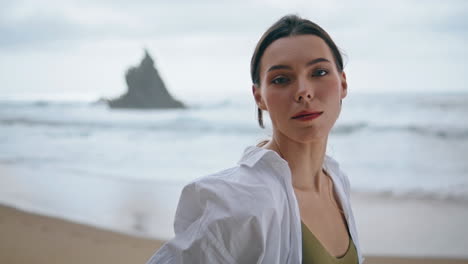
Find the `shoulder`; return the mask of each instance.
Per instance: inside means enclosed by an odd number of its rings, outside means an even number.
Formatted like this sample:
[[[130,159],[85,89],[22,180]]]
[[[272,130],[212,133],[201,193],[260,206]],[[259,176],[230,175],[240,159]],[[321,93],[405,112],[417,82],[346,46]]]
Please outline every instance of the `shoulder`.
[[[234,219],[241,222],[247,219],[264,219],[267,214],[270,217],[280,217],[287,200],[284,188],[277,178],[266,173],[244,166],[237,166],[209,175],[195,179],[184,187],[181,194],[176,212],[174,227],[176,232],[186,229],[190,224],[199,219],[206,223],[226,220],[226,218]]]
[[[267,235],[264,231],[267,224],[265,214],[275,210],[264,210],[269,206],[266,192],[248,182],[242,182],[243,172],[241,167],[235,167],[217,173],[199,178],[188,184],[183,188],[176,213],[174,224],[175,238],[168,242],[163,251],[155,257],[155,261],[165,254],[176,258],[187,259],[187,262],[181,261],[175,263],[192,263],[192,259],[205,260],[199,263],[254,263],[264,250],[263,242]]]
[[[221,207],[233,213],[258,213],[258,207],[264,207],[273,202],[280,184],[274,178],[267,175],[262,175],[262,172],[245,166],[237,166],[205,176],[196,179],[185,186],[182,191],[181,197],[179,202],[184,202],[185,199],[192,203],[196,202],[200,206],[210,203],[215,209]]]
[[[194,263],[193,260],[198,260],[198,263],[259,263],[259,260],[269,257],[267,263],[281,263],[273,260],[279,260],[282,255],[277,249],[281,247],[281,226],[289,221],[283,221],[282,217],[287,217],[287,198],[285,194],[284,182],[276,174],[274,166],[260,162],[269,153],[256,149],[249,149],[237,166],[195,179],[184,187],[181,194],[175,217],[174,224],[175,237],[169,241],[155,254],[149,263]],[[265,241],[271,240],[268,248]]]

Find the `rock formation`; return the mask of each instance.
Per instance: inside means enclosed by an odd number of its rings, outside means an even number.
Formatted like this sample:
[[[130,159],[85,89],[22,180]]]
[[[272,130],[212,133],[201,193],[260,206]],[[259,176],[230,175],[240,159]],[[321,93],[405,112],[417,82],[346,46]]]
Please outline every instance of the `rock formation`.
[[[128,88],[127,92],[118,98],[110,100],[107,102],[111,108],[138,108],[142,109],[159,108],[186,108],[180,101],[176,100],[170,95],[156,69],[154,66],[154,62],[146,49],[145,51],[145,56],[138,67],[131,67],[125,75]]]

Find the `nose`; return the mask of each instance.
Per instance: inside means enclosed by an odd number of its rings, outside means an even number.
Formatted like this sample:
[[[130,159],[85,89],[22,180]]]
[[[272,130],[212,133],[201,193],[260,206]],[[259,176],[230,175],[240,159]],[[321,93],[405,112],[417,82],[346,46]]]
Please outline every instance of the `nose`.
[[[309,101],[313,100],[314,94],[313,88],[311,84],[305,80],[298,80],[298,84],[297,91],[295,97],[296,102]]]

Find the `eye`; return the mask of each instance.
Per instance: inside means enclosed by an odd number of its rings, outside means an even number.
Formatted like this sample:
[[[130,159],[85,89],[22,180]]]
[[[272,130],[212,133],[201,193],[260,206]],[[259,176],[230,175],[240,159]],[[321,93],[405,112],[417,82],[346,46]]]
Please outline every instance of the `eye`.
[[[328,71],[324,69],[316,69],[318,70],[314,71],[313,76],[317,76],[321,77],[319,76],[324,76],[328,74]]]
[[[279,76],[275,78],[270,82],[273,84],[284,84],[288,82],[290,80],[286,77],[282,76]]]

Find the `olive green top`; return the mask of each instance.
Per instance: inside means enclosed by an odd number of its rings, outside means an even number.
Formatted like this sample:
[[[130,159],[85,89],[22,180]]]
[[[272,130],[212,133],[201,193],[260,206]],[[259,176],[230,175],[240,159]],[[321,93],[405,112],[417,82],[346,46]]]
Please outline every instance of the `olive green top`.
[[[302,264],[307,264],[358,264],[358,259],[357,252],[354,243],[349,235],[349,244],[348,248],[346,252],[343,256],[339,257],[332,256],[323,246],[321,243],[307,227],[301,220],[302,232],[302,251],[303,257]]]

